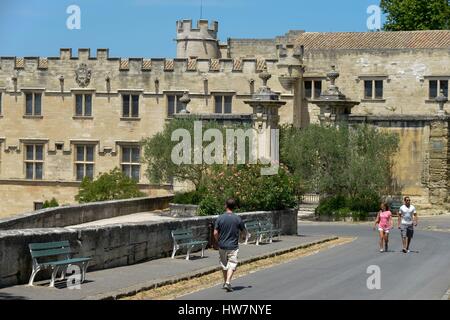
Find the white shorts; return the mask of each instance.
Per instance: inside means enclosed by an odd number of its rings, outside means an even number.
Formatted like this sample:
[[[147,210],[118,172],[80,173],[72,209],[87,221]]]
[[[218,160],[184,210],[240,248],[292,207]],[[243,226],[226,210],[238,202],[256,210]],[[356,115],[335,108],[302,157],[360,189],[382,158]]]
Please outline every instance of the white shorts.
[[[219,253],[220,265],[221,266],[223,270],[229,270],[227,269],[236,270],[238,262],[237,257],[239,249],[233,250],[229,250],[219,249]]]
[[[390,231],[390,229],[384,229],[380,227],[379,226],[378,231],[384,231],[385,233],[389,233]]]

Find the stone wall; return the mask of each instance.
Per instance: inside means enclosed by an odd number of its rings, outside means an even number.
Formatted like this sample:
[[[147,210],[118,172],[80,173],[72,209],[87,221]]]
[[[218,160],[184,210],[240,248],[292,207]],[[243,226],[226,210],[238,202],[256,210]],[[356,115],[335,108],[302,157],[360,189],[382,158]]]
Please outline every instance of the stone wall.
[[[377,127],[384,131],[396,133],[399,137],[399,151],[393,155],[393,179],[392,192],[396,195],[410,196],[413,203],[420,209],[425,209],[429,213],[441,213],[446,212],[446,204],[448,200],[449,175],[448,160],[450,158],[448,145],[449,141],[448,121],[449,117],[426,116],[422,115],[410,116],[402,115],[382,116],[364,116],[352,115],[349,119],[351,123],[368,123]]]
[[[75,252],[75,256],[92,257],[88,271],[110,268],[128,265],[159,258],[170,256],[173,243],[171,237],[170,230],[181,228],[192,228],[195,238],[209,241],[211,244],[212,226],[217,216],[179,219],[167,222],[136,224],[122,224],[98,227],[88,227],[76,229],[66,228],[16,230],[0,231],[0,287],[27,283],[31,273],[31,260],[28,247],[29,243],[69,240]],[[270,219],[275,226],[282,229],[282,235],[297,235],[297,210],[289,210],[273,212],[257,212],[240,214],[244,221],[252,219]],[[36,278],[37,280],[48,275],[44,273]]]
[[[55,228],[76,225],[98,220],[105,219],[141,212],[160,210],[168,208],[169,202],[173,199],[173,195],[167,195],[133,199],[122,200],[106,201],[84,204],[44,209],[15,216],[11,218],[0,219],[0,230],[24,229],[35,228]]]

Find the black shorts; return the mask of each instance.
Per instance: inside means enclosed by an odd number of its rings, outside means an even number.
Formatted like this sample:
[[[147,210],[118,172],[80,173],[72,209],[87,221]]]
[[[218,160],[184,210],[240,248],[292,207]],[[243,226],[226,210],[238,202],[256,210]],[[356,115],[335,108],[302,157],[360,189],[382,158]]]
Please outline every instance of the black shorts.
[[[411,238],[413,237],[414,231],[413,225],[406,225],[402,224],[400,227],[401,235],[402,238]]]

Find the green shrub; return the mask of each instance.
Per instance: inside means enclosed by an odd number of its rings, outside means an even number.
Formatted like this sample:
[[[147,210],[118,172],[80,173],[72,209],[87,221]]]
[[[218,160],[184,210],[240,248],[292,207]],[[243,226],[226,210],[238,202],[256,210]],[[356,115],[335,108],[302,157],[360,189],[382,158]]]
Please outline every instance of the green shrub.
[[[145,194],[139,191],[136,181],[126,176],[117,167],[109,172],[101,174],[93,181],[88,178],[84,178],[80,186],[79,191],[75,198],[80,203],[124,199],[136,198],[145,196]]]
[[[368,217],[368,212],[362,211],[353,211],[352,214],[353,221],[366,221]]]
[[[43,204],[43,208],[45,208],[58,207],[59,205],[58,201],[53,197],[50,201],[46,200]]]
[[[321,199],[319,205],[316,209],[316,214],[319,215],[331,216],[334,215],[337,210],[342,208],[346,208],[347,206],[347,199],[343,196],[331,196],[333,197],[328,197]]]
[[[180,204],[188,204],[199,205],[205,196],[205,191],[203,190],[195,190],[193,191],[181,193],[176,193],[173,200],[173,203]]]
[[[373,194],[365,198],[347,198],[343,196],[338,196],[328,197],[321,200],[318,207],[316,209],[315,214],[321,216],[326,216],[333,217],[338,220],[345,218],[350,217],[355,221],[363,221],[367,220],[369,212],[377,211],[379,206],[379,197]]]
[[[211,195],[206,195],[200,203],[199,206],[198,215],[201,216],[209,216],[222,214],[224,211],[224,202],[221,202],[218,198]]]
[[[357,211],[371,212],[378,211],[380,206],[380,198],[376,193],[372,192],[368,192],[368,193],[358,195],[358,196],[352,198],[348,200],[349,206],[352,210]]]
[[[297,184],[293,176],[289,173],[285,167],[281,166],[280,167],[277,175],[261,175],[261,165],[248,165],[224,166],[216,167],[211,174],[212,178],[208,180],[206,187],[208,194],[214,201],[208,199],[206,203],[214,202],[220,204],[221,211],[226,200],[231,197],[236,199],[239,208],[235,211],[257,211],[262,210],[266,211],[279,210],[296,207],[297,203]]]

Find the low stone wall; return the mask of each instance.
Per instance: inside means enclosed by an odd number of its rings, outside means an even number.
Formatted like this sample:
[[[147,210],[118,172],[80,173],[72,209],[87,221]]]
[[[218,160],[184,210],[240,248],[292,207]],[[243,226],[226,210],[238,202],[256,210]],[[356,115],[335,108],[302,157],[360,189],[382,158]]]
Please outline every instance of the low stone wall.
[[[123,266],[158,258],[170,256],[173,244],[170,231],[179,228],[192,228],[195,238],[208,241],[212,245],[212,237],[213,225],[217,216],[178,219],[173,221],[135,224],[121,224],[98,227],[37,229],[14,230],[0,231],[0,287],[27,283],[31,273],[31,259],[28,247],[28,243],[33,243],[69,240],[76,256],[90,257],[93,259],[90,264],[89,271]],[[274,225],[282,230],[282,234],[289,235],[297,235],[297,210],[286,210],[282,211],[241,213],[244,221],[255,219],[270,219]],[[50,275],[43,273],[36,278],[37,280]]]
[[[198,205],[178,204],[170,203],[169,206],[170,211],[166,214],[169,216],[178,218],[179,217],[193,217],[197,215],[197,212],[199,207]]]
[[[165,209],[169,206],[169,202],[173,200],[173,195],[165,196],[154,196],[142,198],[98,202],[44,209],[28,213],[21,214],[10,218],[0,219],[0,230],[24,229],[35,228],[55,228],[81,224],[93,221],[141,212]]]

